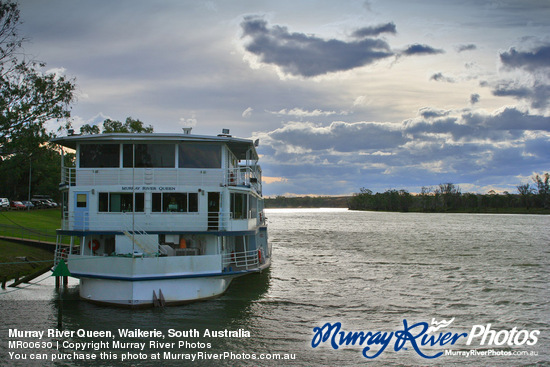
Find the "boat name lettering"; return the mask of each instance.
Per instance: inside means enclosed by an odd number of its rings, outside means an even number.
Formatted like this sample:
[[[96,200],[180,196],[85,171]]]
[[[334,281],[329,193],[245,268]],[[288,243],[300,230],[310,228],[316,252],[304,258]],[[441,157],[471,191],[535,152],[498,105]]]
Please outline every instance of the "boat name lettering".
[[[159,186],[161,187],[153,186],[122,186],[121,189],[123,191],[133,191],[137,192],[144,191],[175,191],[177,187],[171,186]]]

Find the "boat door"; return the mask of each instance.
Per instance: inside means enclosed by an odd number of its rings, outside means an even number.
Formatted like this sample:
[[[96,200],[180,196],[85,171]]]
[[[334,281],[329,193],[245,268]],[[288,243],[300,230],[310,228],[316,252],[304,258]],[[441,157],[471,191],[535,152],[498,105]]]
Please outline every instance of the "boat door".
[[[208,192],[208,230],[218,230],[219,224],[220,197],[220,192]]]
[[[75,204],[74,211],[74,230],[87,230],[89,225],[89,192],[75,192],[74,194],[75,201],[74,199]]]

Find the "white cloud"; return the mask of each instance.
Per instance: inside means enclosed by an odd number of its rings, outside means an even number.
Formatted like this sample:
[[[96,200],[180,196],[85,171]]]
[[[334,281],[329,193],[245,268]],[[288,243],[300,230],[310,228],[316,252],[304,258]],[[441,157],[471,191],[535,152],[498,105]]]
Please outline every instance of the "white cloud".
[[[248,107],[244,112],[243,110],[242,117],[244,118],[248,118],[252,115],[253,109],[254,108]]]

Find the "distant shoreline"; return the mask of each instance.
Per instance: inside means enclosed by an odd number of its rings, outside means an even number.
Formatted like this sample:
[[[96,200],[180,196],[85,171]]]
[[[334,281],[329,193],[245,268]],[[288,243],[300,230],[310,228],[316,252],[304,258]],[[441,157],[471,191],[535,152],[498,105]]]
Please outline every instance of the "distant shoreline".
[[[538,208],[506,207],[486,208],[476,208],[470,210],[466,208],[430,210],[425,210],[419,207],[412,206],[405,210],[368,209],[350,208],[350,201],[354,196],[303,196],[289,197],[279,196],[275,198],[264,198],[265,209],[295,209],[318,208],[338,208],[363,211],[384,212],[403,212],[426,213],[453,213],[476,214],[525,214],[546,215],[550,214],[550,209]]]

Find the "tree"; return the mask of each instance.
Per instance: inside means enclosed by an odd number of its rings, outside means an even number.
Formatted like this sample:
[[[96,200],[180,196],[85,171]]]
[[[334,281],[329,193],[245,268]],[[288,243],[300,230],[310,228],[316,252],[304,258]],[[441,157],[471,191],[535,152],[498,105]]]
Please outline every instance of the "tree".
[[[66,119],[70,117],[70,104],[75,98],[74,93],[75,87],[74,80],[70,80],[61,74],[44,72],[45,63],[27,59],[24,53],[23,46],[26,39],[18,35],[18,27],[21,23],[19,9],[15,2],[0,0],[0,157],[0,175],[3,179],[1,190],[6,197],[17,198],[26,197],[30,191],[38,190],[48,194],[56,195],[59,166],[59,154],[46,144],[54,134],[46,130],[45,123],[51,120]]]
[[[55,119],[65,119],[70,117],[70,104],[74,99],[74,93],[75,87],[74,80],[68,80],[65,76],[54,73],[42,73],[45,63],[29,60],[24,56],[22,48],[25,39],[19,36],[17,29],[20,22],[18,5],[12,2],[0,1],[0,148],[4,155],[8,154],[19,153],[29,154],[51,138],[51,133],[47,132],[44,126],[47,121]]]
[[[530,186],[528,182],[527,184],[519,185],[517,187],[521,200],[522,204],[528,209],[530,208],[530,197],[532,193],[533,189]]]
[[[458,206],[458,201],[460,197],[461,192],[459,187],[451,183],[440,183],[439,186],[439,191],[442,196],[443,200],[443,209],[446,210],[453,207]]]
[[[138,119],[133,119],[132,117],[128,117],[124,123],[116,120],[106,119],[103,123],[103,133],[152,133],[154,129],[152,125],[144,126],[144,123]],[[80,129],[81,134],[99,134],[100,130],[97,125],[93,125],[85,124]]]
[[[542,207],[547,208],[549,207],[550,203],[549,204],[550,198],[550,182],[549,184],[550,177],[550,173],[546,173],[540,177],[537,173],[532,179],[537,186],[538,199]]]

